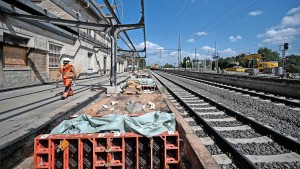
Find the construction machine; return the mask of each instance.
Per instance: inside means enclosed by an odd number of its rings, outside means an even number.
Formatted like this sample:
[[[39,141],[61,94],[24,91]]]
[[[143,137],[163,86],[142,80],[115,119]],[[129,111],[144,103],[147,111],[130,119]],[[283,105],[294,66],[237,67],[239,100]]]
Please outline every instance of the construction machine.
[[[260,54],[252,54],[250,55],[246,55],[242,58],[240,59],[243,60],[247,60],[248,62],[248,68],[255,68],[259,69],[260,72],[262,72],[266,70],[266,69],[270,69],[278,67],[278,62],[276,61],[264,61],[262,55]]]
[[[159,65],[158,64],[155,64],[151,65],[150,69],[153,70],[158,70],[159,69]]]
[[[225,68],[226,71],[237,72],[244,72],[248,69],[247,68],[243,68],[243,67],[236,63],[235,63],[228,65],[226,69]]]
[[[279,67],[278,66],[278,62],[276,61],[266,61],[264,60],[262,55],[260,54],[249,54],[251,55],[246,55],[238,60],[241,61],[247,61],[247,70],[246,70],[249,74],[254,75],[260,72],[267,73],[273,73],[273,68]]]

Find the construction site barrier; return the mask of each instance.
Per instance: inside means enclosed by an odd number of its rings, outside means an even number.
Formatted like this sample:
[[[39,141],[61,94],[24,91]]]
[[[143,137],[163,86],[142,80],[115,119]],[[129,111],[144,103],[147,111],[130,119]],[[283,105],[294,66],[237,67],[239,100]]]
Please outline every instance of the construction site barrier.
[[[179,135],[178,131],[169,131],[153,137],[149,138],[133,133],[106,133],[84,134],[45,134],[36,137],[34,141],[34,169],[40,169],[44,168],[53,169],[179,169],[180,156]]]

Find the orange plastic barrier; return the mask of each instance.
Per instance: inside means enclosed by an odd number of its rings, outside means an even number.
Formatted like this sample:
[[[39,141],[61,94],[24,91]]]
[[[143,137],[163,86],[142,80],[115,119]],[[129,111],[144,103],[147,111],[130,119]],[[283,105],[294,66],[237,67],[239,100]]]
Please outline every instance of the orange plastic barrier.
[[[132,133],[118,133],[72,134],[41,135],[35,138],[34,147],[34,168],[37,169],[45,168],[52,169],[175,169],[179,168],[180,155],[179,134],[176,130],[175,132],[165,132],[157,136],[150,138],[144,137],[140,135]]]

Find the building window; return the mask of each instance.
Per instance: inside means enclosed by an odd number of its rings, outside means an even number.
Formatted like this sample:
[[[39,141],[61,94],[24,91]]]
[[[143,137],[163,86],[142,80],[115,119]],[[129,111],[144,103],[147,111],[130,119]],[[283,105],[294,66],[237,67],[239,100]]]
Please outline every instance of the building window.
[[[49,44],[49,67],[59,67],[60,65],[60,52],[62,47],[60,46],[55,45],[51,44]]]
[[[3,54],[4,62],[3,60],[4,66],[5,67],[22,67],[27,66],[28,57],[27,54],[27,45],[29,41],[29,38],[26,38],[13,35],[4,33],[3,36]]]
[[[18,46],[14,46],[5,44],[4,46],[3,44],[3,49],[4,63],[4,67],[22,67],[27,66],[27,48]]]

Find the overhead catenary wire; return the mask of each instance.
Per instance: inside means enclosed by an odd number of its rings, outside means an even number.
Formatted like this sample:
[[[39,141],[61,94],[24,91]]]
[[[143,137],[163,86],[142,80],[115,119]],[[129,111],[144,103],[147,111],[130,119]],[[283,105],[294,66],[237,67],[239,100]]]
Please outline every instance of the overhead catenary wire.
[[[216,21],[226,13],[232,9],[232,8],[238,4],[238,2],[239,2],[241,1],[237,0],[232,4],[234,5],[231,5],[225,10],[217,16],[206,25],[200,28],[199,30],[205,29],[206,28],[212,24]]]
[[[159,42],[159,44],[162,42],[167,34],[169,29],[171,25],[173,20],[175,20],[175,16],[177,15],[174,15],[174,18],[171,20],[170,21],[167,27],[167,28],[164,33]],[[184,1],[181,1],[181,2],[175,11],[179,11],[179,10],[182,5]]]
[[[221,22],[207,31],[206,32],[206,33],[210,33],[211,32],[222,25],[226,23],[243,12],[249,9],[261,1],[262,0],[256,0],[255,2],[246,7],[241,10],[240,10],[225,20]],[[187,43],[186,41],[185,44],[183,45],[184,47]]]
[[[232,19],[243,12],[247,10],[255,5],[262,0],[256,0],[255,2],[245,8],[244,8],[233,15],[227,19],[217,25],[206,32],[210,32],[215,29],[219,27],[219,26],[224,24]]]
[[[175,22],[172,26],[170,30],[170,32],[169,30],[166,36],[166,37],[162,43],[162,45],[165,43],[168,38],[170,34],[173,30],[175,26],[181,18],[187,8],[191,1],[192,0],[188,0],[188,1],[183,9],[175,21]]]

